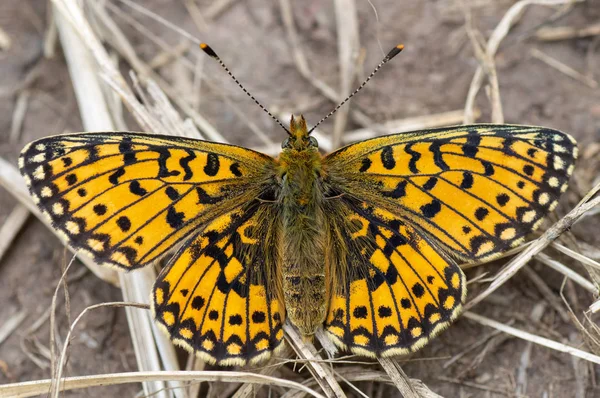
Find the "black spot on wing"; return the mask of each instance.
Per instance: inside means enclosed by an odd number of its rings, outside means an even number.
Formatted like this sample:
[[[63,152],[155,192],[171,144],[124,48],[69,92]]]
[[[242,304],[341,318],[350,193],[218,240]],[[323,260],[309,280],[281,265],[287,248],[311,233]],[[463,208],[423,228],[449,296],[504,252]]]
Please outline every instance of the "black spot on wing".
[[[121,231],[126,232],[131,228],[131,222],[129,218],[125,216],[120,216],[116,221],[117,224]]]
[[[400,182],[399,182],[396,187],[393,191],[386,192],[382,192],[383,195],[390,198],[397,199],[402,197],[406,195],[406,190],[407,182],[408,181],[404,180]]]
[[[234,176],[239,177],[243,176],[242,175],[242,173],[239,167],[239,165],[236,161],[236,163],[232,163],[230,166],[230,170]]]
[[[437,183],[437,178],[435,177],[430,177],[423,186],[424,189],[428,191],[434,188]]]
[[[204,170],[205,174],[212,177],[217,175],[218,172],[220,167],[220,163],[218,155],[217,155],[213,153],[208,153],[207,157],[207,161],[205,166],[203,170]]]
[[[449,170],[449,166],[447,165],[443,159],[442,153],[440,149],[440,146],[444,143],[441,141],[434,141],[430,146],[429,148],[433,155],[435,165],[442,170],[445,171]]]
[[[368,158],[363,158],[362,161],[361,168],[360,166],[359,172],[366,172],[370,167],[372,163],[372,161]]]
[[[132,181],[129,185],[129,189],[131,193],[138,196],[142,196],[146,195],[147,191],[147,190],[143,188],[139,182],[140,181]]]
[[[119,178],[123,176],[125,173],[125,171],[123,167],[122,167],[118,169],[113,173],[109,176],[109,182],[114,185],[120,184],[119,183]]]
[[[173,206],[170,206],[168,209],[166,219],[167,222],[171,228],[176,229],[181,228],[179,227],[183,226],[184,220],[184,213],[182,212],[177,212]]]
[[[468,189],[472,188],[474,181],[472,173],[468,172],[464,171],[466,172],[463,172],[463,179],[462,179],[460,187],[463,189]]]
[[[441,204],[439,200],[435,199],[433,201],[429,203],[422,206],[421,205],[421,210],[424,216],[428,218],[432,218],[436,215],[441,211]]]
[[[480,145],[481,137],[481,136],[475,133],[473,134],[469,134],[467,137],[467,141],[462,147],[463,154],[468,157],[473,158],[477,155],[478,151],[478,146]]]
[[[159,157],[157,161],[158,161],[159,167],[158,178],[163,178],[172,176],[176,176],[180,174],[180,170],[169,170],[167,166],[167,161],[171,156],[169,150],[165,148],[157,147],[155,150],[159,153]]]
[[[419,171],[416,164],[419,159],[420,159],[421,155],[419,152],[412,150],[413,143],[412,145],[412,143],[405,145],[404,150],[407,154],[411,155],[411,159],[409,161],[409,169],[412,173],[416,174],[420,172]]]
[[[183,178],[184,182],[185,180],[189,180],[193,175],[193,173],[190,167],[189,168],[189,163],[196,158],[196,154],[191,150],[187,150],[186,153],[187,151],[188,156],[185,157],[180,159],[179,163],[185,173]]]
[[[393,154],[393,150],[391,146],[385,146],[381,151],[380,157],[383,165],[386,169],[391,170],[395,168],[396,164]]]
[[[166,195],[170,198],[168,199],[174,200],[178,198],[179,196],[179,192],[174,188],[170,186],[168,186],[165,190]]]
[[[122,152],[123,156],[123,161],[125,165],[133,164],[136,160],[135,152],[133,152],[131,141],[132,141],[131,137],[124,137],[120,143],[118,148],[121,154]]]

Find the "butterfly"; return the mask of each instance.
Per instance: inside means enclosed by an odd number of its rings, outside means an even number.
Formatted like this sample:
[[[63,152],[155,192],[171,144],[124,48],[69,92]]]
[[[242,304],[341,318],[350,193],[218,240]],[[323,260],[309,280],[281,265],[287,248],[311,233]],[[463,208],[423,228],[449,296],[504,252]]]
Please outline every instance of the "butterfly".
[[[456,262],[488,259],[521,243],[556,206],[561,193],[565,191],[577,156],[576,141],[569,135],[549,128],[509,125],[468,125],[387,135],[348,145],[324,157],[319,153],[317,140],[309,134],[304,118],[292,118],[287,138],[278,159],[237,146],[191,139],[130,132],[84,133],[50,136],[25,146],[18,162],[34,201],[74,248],[88,253],[96,262],[127,271],[149,265],[173,249],[179,247],[159,276],[152,291],[152,307],[156,320],[174,342],[210,362],[228,366],[262,362],[283,346],[283,322],[288,319],[305,336],[311,336],[320,326],[339,348],[367,357],[389,357],[413,352],[427,343],[456,318],[466,297],[466,281]]]

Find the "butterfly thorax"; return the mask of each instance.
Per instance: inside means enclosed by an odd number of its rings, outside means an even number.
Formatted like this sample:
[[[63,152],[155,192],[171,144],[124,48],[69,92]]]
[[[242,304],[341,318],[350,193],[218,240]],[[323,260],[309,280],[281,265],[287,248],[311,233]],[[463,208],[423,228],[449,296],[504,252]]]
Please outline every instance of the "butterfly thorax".
[[[321,185],[321,158],[315,140],[308,135],[304,118],[300,118],[297,124],[292,117],[291,130],[292,134],[285,144],[279,159],[279,172],[281,187],[279,202],[282,206],[283,223],[282,246],[282,271],[283,293],[288,316],[293,324],[297,326],[304,335],[312,335],[325,319],[327,306],[327,300],[324,253],[325,233],[324,229],[323,196]]]

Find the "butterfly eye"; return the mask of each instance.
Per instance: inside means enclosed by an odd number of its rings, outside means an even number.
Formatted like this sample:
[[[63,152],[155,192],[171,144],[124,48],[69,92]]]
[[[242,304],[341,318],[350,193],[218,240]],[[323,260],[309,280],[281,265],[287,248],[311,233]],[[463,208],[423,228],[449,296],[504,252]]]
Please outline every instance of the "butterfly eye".
[[[318,142],[316,138],[311,136],[309,138],[309,145],[313,147],[318,148]]]
[[[286,138],[282,143],[282,148],[291,148],[291,145],[290,138]]]

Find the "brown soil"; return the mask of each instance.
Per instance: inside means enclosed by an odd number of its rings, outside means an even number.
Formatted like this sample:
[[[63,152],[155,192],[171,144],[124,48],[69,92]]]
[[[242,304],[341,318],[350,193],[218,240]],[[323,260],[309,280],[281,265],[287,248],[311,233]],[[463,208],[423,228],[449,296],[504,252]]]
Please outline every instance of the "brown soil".
[[[365,71],[370,71],[383,56],[377,41],[386,50],[402,41],[407,49],[384,69],[352,102],[378,122],[462,109],[477,62],[464,30],[464,17],[457,1],[412,1],[373,0],[379,21],[368,2],[357,2]],[[549,126],[572,133],[583,149],[600,141],[600,89],[593,89],[561,73],[529,55],[534,47],[585,74],[600,71],[599,39],[593,37],[546,43],[533,39],[534,28],[550,19],[556,9],[531,6],[503,43],[495,59],[506,122]],[[11,47],[0,54],[0,121],[0,155],[14,164],[23,145],[37,137],[82,129],[67,67],[59,49],[54,59],[43,59],[42,47],[47,25],[46,9],[48,2],[42,0],[6,1],[0,3],[0,26],[12,40]],[[217,17],[203,33],[197,30],[182,2],[153,0],[142,3],[151,10],[211,44],[249,90],[266,105],[293,112],[301,107],[310,124],[318,120],[334,106],[300,76],[295,66],[277,2],[258,1],[236,2]],[[0,384],[49,378],[49,362],[38,345],[49,348],[49,321],[31,335],[25,335],[27,329],[48,310],[62,268],[71,256],[40,222],[31,217],[0,264],[0,325],[19,309],[29,313],[17,331],[0,345]],[[402,367],[410,377],[420,379],[441,396],[515,396],[516,372],[528,343],[519,339],[501,336],[467,354],[444,370],[445,360],[468,349],[494,330],[462,319]],[[75,335],[66,374],[83,375],[136,370],[136,362],[123,309],[100,309],[86,316]],[[537,324],[530,322],[531,310],[545,299],[524,273],[519,274],[473,311],[502,322],[514,321],[514,326],[579,346],[583,342],[575,326],[562,320],[550,306]],[[557,397],[600,396],[600,388],[594,386],[600,367],[574,362],[571,356],[534,345],[528,369],[527,395]],[[310,1],[295,3],[294,12],[301,45],[306,52],[314,75],[336,88],[339,84],[335,14],[331,2]],[[247,124],[224,105],[220,94],[203,87],[200,110],[231,143],[251,146],[261,143],[248,132]],[[120,290],[100,281],[88,271],[69,284],[71,317],[77,316],[86,306],[102,302],[122,300]],[[213,75],[249,119],[276,141],[283,139],[282,131],[229,81],[217,65],[206,59],[204,72]],[[473,24],[487,39],[513,1],[479,1],[473,8]],[[578,167],[574,188],[557,211],[561,214],[572,207],[597,175],[598,161],[583,158]],[[587,0],[548,26],[583,27],[599,21],[600,4]],[[18,93],[10,91],[34,72],[37,77],[27,88],[30,93],[24,124],[16,142],[8,140]],[[133,396],[141,390],[138,384],[78,391],[65,396]],[[150,60],[158,50],[147,38],[119,21],[144,60]],[[184,41],[179,35],[147,18],[132,14],[172,46]],[[599,237],[590,235],[598,221],[597,215],[573,227],[574,236],[593,245]],[[531,266],[544,279],[557,297],[563,276],[535,262]],[[0,226],[17,202],[10,193],[0,188]],[[369,395],[390,396],[395,388],[363,381],[356,385]],[[575,311],[579,316],[593,300],[588,293],[574,289]],[[57,330],[63,339],[69,326],[63,298],[59,303]],[[489,104],[483,89],[477,103],[483,114],[479,121],[489,121]],[[469,277],[498,270],[502,262],[469,273]],[[580,377],[585,377],[586,395],[577,395]],[[170,65],[160,70],[168,79],[174,74]],[[205,0],[197,2],[201,11],[213,2]],[[84,265],[77,263],[71,273],[76,276]],[[322,126],[324,132],[332,131],[332,120]],[[474,293],[486,285],[479,283],[469,287]],[[38,359],[37,364],[26,355],[24,347]],[[347,129],[360,127],[350,122]],[[257,395],[268,396],[264,388]],[[572,267],[583,272],[576,263]]]

